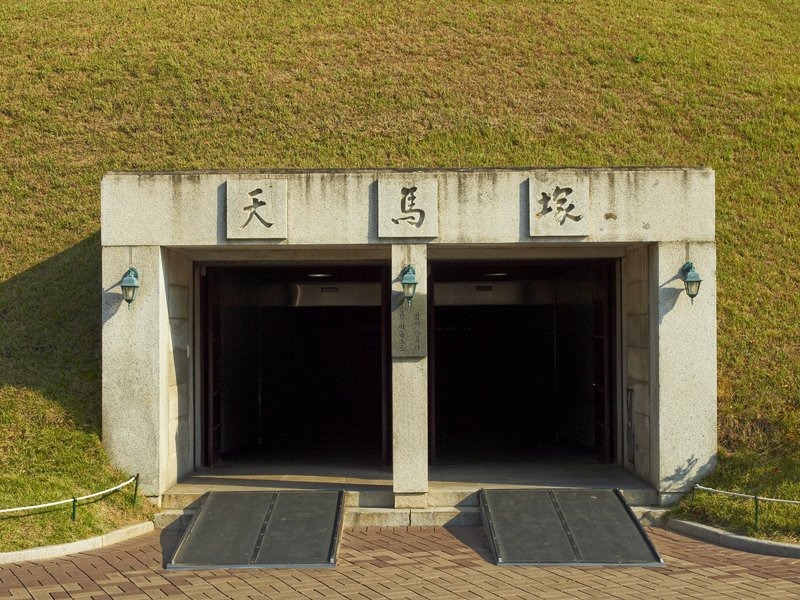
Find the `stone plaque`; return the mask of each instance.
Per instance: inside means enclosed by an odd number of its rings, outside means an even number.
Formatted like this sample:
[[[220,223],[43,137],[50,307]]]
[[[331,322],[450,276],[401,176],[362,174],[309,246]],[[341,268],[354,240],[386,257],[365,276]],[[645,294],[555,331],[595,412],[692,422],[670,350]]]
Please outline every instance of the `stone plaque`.
[[[589,235],[588,219],[589,181],[587,174],[574,172],[539,173],[529,178],[530,236],[585,236]]]
[[[287,239],[287,181],[279,179],[242,179],[240,180],[228,180],[226,200],[227,210],[227,239]]]
[[[392,357],[427,357],[427,303],[424,298],[415,298],[410,307],[403,300],[401,305],[394,311],[392,322]]]
[[[411,173],[407,174],[393,173],[378,176],[378,237],[383,238],[434,238],[438,236],[438,180],[434,177]]]

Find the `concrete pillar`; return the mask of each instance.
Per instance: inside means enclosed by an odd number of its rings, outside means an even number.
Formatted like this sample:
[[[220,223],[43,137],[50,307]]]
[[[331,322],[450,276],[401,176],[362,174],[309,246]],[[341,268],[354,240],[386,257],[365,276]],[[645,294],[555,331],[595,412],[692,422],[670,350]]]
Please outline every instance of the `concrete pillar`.
[[[651,419],[654,436],[650,451],[657,453],[658,459],[653,464],[657,469],[656,482],[663,505],[679,499],[681,492],[688,491],[692,483],[714,468],[717,446],[716,426],[717,400],[716,248],[714,242],[660,242],[651,256],[651,285],[653,303],[651,331],[656,337],[651,365],[653,381],[658,392],[655,420]],[[686,261],[692,261],[703,279],[699,294],[693,304],[685,292],[680,269]]]
[[[392,334],[392,429],[393,487],[396,508],[424,508],[427,504],[428,478],[428,423],[427,400],[428,389],[427,330],[427,247],[423,244],[392,245],[392,314],[391,318]],[[400,281],[403,268],[410,264],[415,268],[418,285],[416,295],[411,306],[407,306],[403,299]]]
[[[165,445],[167,440],[166,365],[164,354],[169,330],[161,249],[157,246],[107,246],[102,249],[103,320],[102,337],[102,409],[103,441],[111,460],[116,466],[130,474],[140,473],[142,494],[157,497],[163,490],[163,465],[166,454]],[[140,287],[136,298],[130,307],[123,301],[119,284],[125,272],[132,266],[139,270]]]

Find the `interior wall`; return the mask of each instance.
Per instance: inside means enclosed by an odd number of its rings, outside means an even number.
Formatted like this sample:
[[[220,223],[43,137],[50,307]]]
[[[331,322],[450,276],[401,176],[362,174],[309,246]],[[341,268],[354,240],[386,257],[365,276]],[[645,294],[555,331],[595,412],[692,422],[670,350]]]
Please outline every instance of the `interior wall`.
[[[259,372],[259,341],[258,286],[247,282],[246,276],[240,271],[223,269],[220,273],[220,365],[221,386],[220,420],[223,425],[221,429],[220,452],[225,453],[240,447],[258,444],[258,430],[250,425],[258,420]]]
[[[540,278],[522,281],[450,282],[448,274],[435,288],[435,361],[437,461],[446,462],[461,453],[485,457],[495,452],[519,456],[540,452],[546,447],[560,444],[592,450],[596,448],[595,397],[593,385],[595,370],[593,340],[595,312],[593,291],[594,266],[577,264],[558,270],[543,271]]]
[[[625,378],[625,423],[624,446],[625,466],[647,481],[651,479],[651,420],[650,307],[649,272],[650,257],[649,246],[628,247],[624,261],[623,272],[624,315],[623,330],[624,334]]]
[[[588,448],[595,448],[595,417],[592,381],[594,362],[592,343],[593,319],[592,268],[574,267],[564,273],[555,281],[556,347],[556,365],[557,405],[559,409],[559,435],[566,441]]]
[[[192,309],[193,305],[192,290],[193,269],[191,260],[181,253],[164,249],[162,258],[165,270],[165,275],[169,328],[167,360],[167,401],[168,421],[167,462],[165,471],[166,485],[173,485],[180,478],[193,470],[191,402],[193,396],[192,357]]]
[[[220,269],[220,452],[242,457],[318,458],[335,455],[339,458],[364,456],[376,462],[380,459],[382,438],[381,283],[281,283],[262,281],[257,270]]]
[[[380,306],[324,306],[319,307],[266,307],[262,309],[261,327],[262,337],[261,369],[263,380],[263,400],[260,421],[263,450],[273,455],[363,457],[374,462],[381,456],[381,367]]]
[[[441,459],[486,457],[494,453],[515,453],[525,455],[538,445],[556,442],[553,422],[559,419],[555,402],[556,392],[554,362],[553,330],[554,322],[552,305],[497,305],[493,306],[445,306],[436,308],[436,374],[437,448]]]

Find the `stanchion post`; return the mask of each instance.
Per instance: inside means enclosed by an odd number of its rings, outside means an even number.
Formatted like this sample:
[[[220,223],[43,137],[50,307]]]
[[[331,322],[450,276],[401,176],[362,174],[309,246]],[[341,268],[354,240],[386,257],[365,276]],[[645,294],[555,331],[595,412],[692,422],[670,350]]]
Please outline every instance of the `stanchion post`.
[[[755,515],[754,520],[756,530],[757,529],[759,525],[759,500],[758,496],[754,496]]]
[[[132,502],[133,505],[137,504],[136,503],[138,493],[139,483],[139,474],[137,473],[135,477],[134,492]]]
[[[72,501],[72,513],[71,518],[72,522],[76,522],[77,504],[77,498],[73,498]]]

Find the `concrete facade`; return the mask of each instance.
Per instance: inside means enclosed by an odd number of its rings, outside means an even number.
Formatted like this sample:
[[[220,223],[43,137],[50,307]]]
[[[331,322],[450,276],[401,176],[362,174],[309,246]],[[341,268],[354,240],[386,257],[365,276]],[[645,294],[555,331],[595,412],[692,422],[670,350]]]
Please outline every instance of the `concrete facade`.
[[[667,503],[713,466],[716,449],[716,274],[714,228],[714,172],[707,169],[660,168],[656,169],[541,169],[293,171],[110,173],[103,178],[101,196],[101,231],[103,262],[103,436],[111,458],[120,468],[141,474],[144,493],[157,497],[198,465],[197,441],[199,362],[197,358],[196,277],[200,265],[209,261],[228,264],[344,263],[379,260],[392,270],[392,439],[395,505],[404,509],[425,506],[428,487],[427,425],[428,377],[426,295],[427,265],[430,260],[516,260],[610,258],[618,260],[619,374],[615,397],[619,410],[619,463],[655,487]],[[689,259],[704,278],[700,293],[692,305],[684,291],[679,269]],[[420,283],[412,307],[403,306],[399,282],[401,268],[413,263]],[[139,295],[128,309],[118,284],[129,266],[136,266],[141,276]]]

